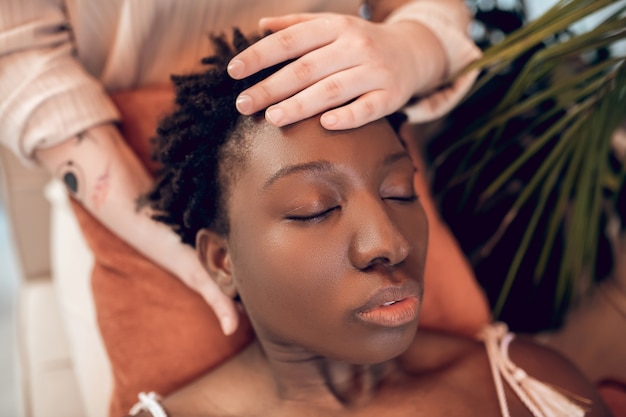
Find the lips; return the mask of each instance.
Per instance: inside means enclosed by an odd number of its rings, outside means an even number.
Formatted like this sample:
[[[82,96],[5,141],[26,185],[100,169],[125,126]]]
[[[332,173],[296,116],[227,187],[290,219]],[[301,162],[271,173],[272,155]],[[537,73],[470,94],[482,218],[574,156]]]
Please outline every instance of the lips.
[[[374,294],[366,304],[357,310],[357,317],[362,320],[369,323],[385,327],[398,327],[409,323],[417,319],[419,311],[420,292],[416,285],[406,285],[402,287],[387,287]]]

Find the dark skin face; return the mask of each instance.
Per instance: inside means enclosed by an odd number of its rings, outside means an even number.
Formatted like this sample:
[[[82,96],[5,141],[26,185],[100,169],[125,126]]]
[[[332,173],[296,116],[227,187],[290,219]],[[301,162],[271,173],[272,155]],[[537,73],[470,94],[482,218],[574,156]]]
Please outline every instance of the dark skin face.
[[[227,207],[230,219],[230,234],[222,237],[205,229],[198,234],[197,251],[211,275],[229,296],[240,295],[259,340],[220,368],[215,369],[164,401],[169,415],[365,416],[445,416],[456,415],[501,416],[496,392],[484,346],[475,340],[442,334],[423,332],[415,339],[428,233],[425,216],[418,201],[413,198],[414,167],[391,128],[383,120],[352,131],[325,132],[314,119],[282,129],[266,126],[251,139],[245,165],[233,177]],[[513,342],[510,353],[512,360],[538,379],[591,399],[598,411],[589,415],[604,415],[601,401],[588,385],[562,358],[532,343]],[[510,390],[505,389],[512,416],[531,416],[530,412]],[[405,296],[388,310],[380,305],[366,314],[362,308],[388,299]]]
[[[231,189],[227,207],[230,220],[230,233],[220,250],[209,256],[217,267],[218,283],[233,296],[235,291],[240,295],[261,344],[276,346],[281,353],[300,359],[321,356],[350,363],[369,364],[382,362],[398,355],[407,348],[414,338],[421,296],[428,229],[425,216],[413,188],[414,166],[406,151],[389,125],[383,120],[358,129],[333,133],[324,130],[314,118],[285,129],[266,126],[253,140],[246,164]],[[388,308],[379,304],[399,301],[399,306]]]

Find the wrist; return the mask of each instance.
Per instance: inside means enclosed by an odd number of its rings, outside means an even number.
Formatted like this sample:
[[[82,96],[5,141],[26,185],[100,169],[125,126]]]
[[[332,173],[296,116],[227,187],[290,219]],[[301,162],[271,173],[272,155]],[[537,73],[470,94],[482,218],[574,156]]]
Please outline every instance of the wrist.
[[[430,28],[417,21],[411,20],[401,20],[387,24],[392,26],[397,30],[396,39],[404,41],[404,48],[400,48],[406,51],[414,75],[415,83],[413,90],[413,95],[422,95],[436,89],[445,83],[449,74],[449,70],[448,59],[446,55],[445,50],[438,37],[434,34]]]
[[[437,41],[436,45],[443,51],[445,58],[445,71],[444,76],[446,81],[450,81],[460,73],[462,69],[481,56],[482,54],[467,32],[467,27],[471,19],[471,15],[466,5],[462,2],[454,0],[420,0],[418,1],[411,1],[396,9],[385,21],[386,23],[409,22],[414,22],[423,26],[423,29],[428,29],[430,34],[423,33],[427,36],[433,36]],[[419,42],[420,46],[427,42]],[[436,44],[430,40],[431,45]]]

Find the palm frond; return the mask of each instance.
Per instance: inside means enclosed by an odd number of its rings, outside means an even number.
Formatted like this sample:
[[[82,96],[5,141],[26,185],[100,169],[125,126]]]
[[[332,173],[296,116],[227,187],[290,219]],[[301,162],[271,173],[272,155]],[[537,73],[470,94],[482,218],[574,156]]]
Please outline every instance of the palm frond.
[[[498,243],[522,207],[533,201],[535,205],[494,306],[494,316],[499,317],[516,279],[530,279],[537,283],[541,282],[556,239],[561,237],[564,243],[554,304],[558,309],[590,285],[598,253],[598,239],[604,233],[600,219],[604,216],[606,195],[613,196],[626,185],[624,170],[617,174],[610,168],[611,138],[618,126],[626,120],[626,61],[622,56],[597,60],[588,58],[594,51],[610,49],[616,42],[626,39],[626,6],[614,0],[561,0],[540,18],[506,37],[503,42],[485,51],[483,57],[465,70],[480,68],[483,72],[470,96],[477,94],[504,71],[525,57],[525,63],[499,102],[467,127],[460,138],[442,152],[434,162],[435,169],[455,153],[462,153],[447,190],[463,185],[459,210],[463,210],[471,195],[479,194],[477,206],[485,205],[511,184],[517,174],[522,170],[534,172],[502,218],[499,228],[483,248],[483,256]],[[585,33],[576,34],[569,31],[570,26],[590,14],[614,8],[599,25]],[[519,277],[519,267],[532,242],[542,242],[542,248],[531,277]],[[510,147],[522,148],[516,159],[496,173],[486,171]],[[511,133],[510,121],[523,119],[523,128]],[[491,175],[489,185],[481,189],[476,186],[478,179]],[[538,222],[546,219],[548,225],[539,231]]]

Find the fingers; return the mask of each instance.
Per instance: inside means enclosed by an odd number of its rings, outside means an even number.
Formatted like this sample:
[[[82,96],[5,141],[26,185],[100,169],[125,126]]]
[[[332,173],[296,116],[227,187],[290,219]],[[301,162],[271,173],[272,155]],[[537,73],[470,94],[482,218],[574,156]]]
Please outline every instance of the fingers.
[[[266,108],[265,116],[269,123],[278,126],[290,124],[328,110],[320,120],[325,128],[334,130],[358,127],[391,113],[406,103],[411,95],[420,88],[413,55],[399,44],[399,39],[412,31],[407,31],[407,25],[399,24],[395,26],[377,25],[354,17],[330,14],[296,14],[263,19],[260,23],[263,27],[277,31],[253,45],[233,59],[229,66],[229,74],[235,78],[243,78],[269,66],[291,59],[296,59],[274,74],[241,93],[236,102],[237,109],[243,114],[249,115]],[[332,109],[347,102],[351,103],[336,109]],[[412,24],[408,29],[414,29]]]
[[[293,14],[275,17],[267,17],[260,19],[259,24],[260,29],[263,31],[270,30],[268,31],[276,32],[299,23],[316,18],[320,16],[320,14],[306,13],[302,13],[298,14]]]
[[[281,69],[271,76],[242,92],[236,101],[237,109],[243,114],[252,114],[280,101],[288,98],[327,77],[332,74],[339,72],[349,67],[353,64],[346,54],[337,54],[338,48],[322,48],[311,52]],[[297,104],[298,100],[293,100],[290,102]],[[319,97],[326,101],[328,97]],[[287,123],[294,119],[290,118]]]
[[[355,101],[347,105],[332,110],[327,112],[322,115],[320,121],[323,127],[329,130],[337,130],[357,128],[392,113],[398,107],[390,104],[385,90],[375,90],[362,95]]]
[[[333,28],[325,17],[306,21],[272,34],[260,40],[233,58],[229,64],[227,69],[230,76],[236,79],[242,79],[263,69],[290,59],[297,58],[311,51],[319,48],[331,42],[336,38]]]
[[[267,109],[266,116],[267,121],[276,126],[283,126],[318,114],[324,110],[340,105],[373,89],[377,80],[371,76],[365,68],[358,66],[349,69],[334,73],[287,99]]]
[[[223,333],[228,336],[234,333],[238,326],[238,315],[234,301],[223,293],[212,279],[208,278],[204,280],[195,289],[205,300],[212,308],[216,315],[220,323]]]

